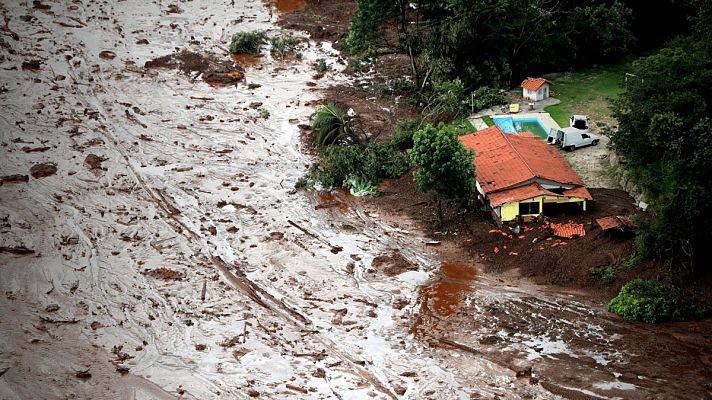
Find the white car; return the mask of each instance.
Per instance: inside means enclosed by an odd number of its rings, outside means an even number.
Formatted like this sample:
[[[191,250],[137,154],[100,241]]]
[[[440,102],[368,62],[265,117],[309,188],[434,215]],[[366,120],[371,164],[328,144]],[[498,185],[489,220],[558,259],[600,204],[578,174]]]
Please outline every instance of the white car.
[[[557,144],[566,150],[571,151],[577,148],[592,145],[594,146],[598,144],[600,140],[599,136],[584,130],[582,130],[572,127],[560,129],[550,129],[547,139],[548,144]]]

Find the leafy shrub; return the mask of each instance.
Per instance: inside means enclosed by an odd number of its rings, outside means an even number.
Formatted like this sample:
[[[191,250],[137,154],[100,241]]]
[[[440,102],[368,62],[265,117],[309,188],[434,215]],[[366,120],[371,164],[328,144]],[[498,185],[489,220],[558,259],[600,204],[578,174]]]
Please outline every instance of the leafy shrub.
[[[280,54],[282,57],[286,54],[294,51],[299,43],[298,39],[290,35],[279,35],[271,38],[270,43],[272,47],[271,51]]]
[[[459,79],[455,79],[450,81],[434,81],[432,85],[432,92],[429,97],[424,112],[427,118],[431,120],[436,119],[449,119],[454,118],[462,113],[467,111],[467,100],[464,93],[464,83]]]
[[[351,140],[356,140],[352,117],[350,116],[333,103],[329,103],[318,108],[314,115],[314,121],[312,128],[315,134],[315,141],[317,146],[326,146],[342,142],[347,142]]]
[[[260,55],[261,47],[265,42],[266,36],[263,32],[257,31],[252,32],[239,32],[233,35],[231,41],[229,48],[229,52],[236,54],[245,54]]]
[[[363,178],[357,177],[351,177],[344,181],[343,186],[349,188],[351,194],[355,196],[378,196],[379,193],[377,187],[375,186],[369,181]]]
[[[318,59],[315,65],[315,69],[319,72],[324,72],[331,71],[332,69],[331,65],[327,64],[325,59]]]
[[[311,180],[316,181],[327,187],[347,186],[355,181],[376,184],[387,178],[398,178],[407,172],[410,167],[410,163],[407,154],[390,145],[373,143],[367,146],[361,145],[337,145],[325,147],[321,153],[319,162],[314,165],[310,171],[309,176]]]
[[[358,176],[364,168],[363,149],[361,146],[353,145],[346,145],[342,146],[327,146],[320,155],[319,161],[313,165],[310,171],[310,178],[326,187],[339,187],[349,176],[356,175]]]
[[[268,119],[271,115],[269,111],[268,110],[264,108],[260,108],[259,113],[260,117],[264,119]]]
[[[483,86],[476,90],[472,93],[474,109],[479,110],[487,108],[498,105],[507,104],[507,99],[499,90]]]
[[[367,54],[363,54],[365,55],[351,57],[348,61],[348,65],[356,72],[364,72],[368,71],[373,63],[373,58]]]
[[[650,323],[654,323],[668,320],[679,321],[701,316],[699,311],[681,289],[658,281],[650,280],[644,280],[636,278],[623,286],[619,294],[608,303],[608,311],[615,313],[628,320],[635,320]]]
[[[366,147],[364,176],[369,176],[378,182],[385,178],[397,178],[405,174],[410,168],[410,160],[408,156],[405,152],[387,144],[381,144],[373,143]]]
[[[413,147],[413,136],[414,134],[420,126],[420,121],[416,120],[399,120],[396,124],[394,135],[388,140],[388,144],[402,150],[407,150]]]
[[[610,265],[606,267],[595,268],[597,267],[591,267],[590,272],[593,277],[603,282],[610,284],[615,280],[615,267]]]

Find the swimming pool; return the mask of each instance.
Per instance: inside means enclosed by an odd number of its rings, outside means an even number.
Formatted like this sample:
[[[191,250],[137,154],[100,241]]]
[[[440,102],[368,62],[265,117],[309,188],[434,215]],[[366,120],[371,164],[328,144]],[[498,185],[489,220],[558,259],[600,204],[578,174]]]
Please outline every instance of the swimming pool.
[[[505,117],[501,117],[492,119],[495,124],[501,128],[504,133],[526,132],[531,132],[543,139],[547,139],[547,130],[538,118],[527,118]]]

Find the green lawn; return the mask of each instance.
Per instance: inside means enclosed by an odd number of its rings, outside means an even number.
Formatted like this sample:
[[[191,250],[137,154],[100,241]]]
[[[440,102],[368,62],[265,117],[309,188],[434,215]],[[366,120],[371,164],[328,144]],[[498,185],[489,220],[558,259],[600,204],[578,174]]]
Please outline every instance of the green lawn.
[[[624,83],[625,73],[629,71],[631,60],[626,60],[620,63],[582,70],[574,72],[554,73],[543,76],[555,83],[551,90],[556,93],[552,97],[559,99],[562,103],[544,108],[560,126],[565,127],[569,125],[569,117],[573,114],[579,114],[588,115],[591,120],[599,124],[602,122],[610,125],[614,122],[611,116],[609,105],[609,99],[615,98],[622,92]]]
[[[458,131],[458,135],[464,135],[476,131],[475,127],[471,123],[467,117],[463,117],[454,121],[450,124],[455,127]]]
[[[491,117],[489,116],[483,116],[482,119],[485,124],[489,127],[494,125],[494,123]]]

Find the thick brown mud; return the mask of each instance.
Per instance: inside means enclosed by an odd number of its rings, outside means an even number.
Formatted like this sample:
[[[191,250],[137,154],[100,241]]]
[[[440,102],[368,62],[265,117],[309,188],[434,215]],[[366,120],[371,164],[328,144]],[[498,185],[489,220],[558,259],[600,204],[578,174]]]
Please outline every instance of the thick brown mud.
[[[417,335],[425,334],[441,336],[436,332],[440,321],[458,312],[463,309],[463,299],[472,289],[471,283],[476,277],[476,270],[474,266],[466,264],[449,262],[443,262],[433,281],[428,284],[421,286],[418,296],[419,311],[415,318],[410,331]]]
[[[274,3],[277,10],[282,13],[290,13],[299,10],[303,9],[306,5],[306,0],[275,0]]]

